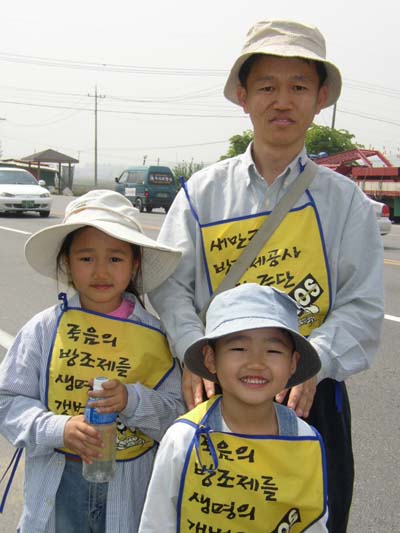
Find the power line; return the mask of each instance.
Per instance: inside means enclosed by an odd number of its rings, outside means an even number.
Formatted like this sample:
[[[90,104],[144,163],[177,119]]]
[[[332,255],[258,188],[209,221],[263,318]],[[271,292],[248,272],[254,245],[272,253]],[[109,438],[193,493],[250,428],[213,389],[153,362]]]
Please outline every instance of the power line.
[[[101,109],[99,113],[124,114],[129,115],[152,116],[165,116],[174,117],[197,118],[245,118],[238,115],[228,115],[208,114],[178,113],[134,111],[110,109]],[[61,109],[77,111],[93,111],[92,109],[84,107],[79,107],[63,106],[47,104],[39,104],[6,100],[0,100],[0,103],[19,105],[34,107],[56,109]],[[337,111],[342,113],[356,116],[397,126],[400,126],[400,122],[390,120],[370,115],[351,111],[342,108],[338,108]]]
[[[71,69],[90,70],[112,72],[123,72],[133,74],[160,75],[181,76],[226,76],[227,71],[222,69],[205,69],[183,68],[149,67],[142,67],[131,65],[126,65],[107,63],[102,63],[79,61],[64,59],[57,59],[45,57],[31,56],[1,52],[0,57],[1,61],[9,62],[30,64],[49,67],[59,67]]]
[[[229,70],[225,69],[204,69],[200,68],[164,67],[157,66],[153,67],[146,67],[134,65],[129,65],[109,63],[102,63],[86,61],[77,61],[64,58],[60,59],[48,57],[24,55],[4,52],[0,52],[0,61],[31,64],[42,66],[74,69],[132,73],[134,74],[157,75],[184,76],[226,76]],[[390,88],[368,82],[355,80],[348,78],[344,78],[344,82],[353,88],[367,92],[374,92],[378,94],[386,93],[386,96],[391,96],[396,97],[400,96],[400,90]]]
[[[67,114],[64,114],[58,118],[54,118],[54,119],[42,122],[36,123],[21,123],[15,122],[11,120],[9,122],[13,125],[19,127],[43,127],[55,124],[69,119],[77,115],[82,112],[80,110],[76,110],[72,112]]]
[[[360,113],[354,112],[340,108],[338,108],[337,111],[346,114],[357,116],[363,118],[393,125],[398,126],[400,126],[400,122],[391,121],[391,120],[384,119],[374,116]]]
[[[126,114],[136,115],[159,116],[181,117],[192,118],[242,118],[238,115],[228,115],[206,114],[171,113],[157,112],[147,112],[123,110],[103,109],[99,112],[103,113]],[[0,100],[0,103],[29,106],[30,107],[34,107],[56,109],[62,109],[80,111],[92,111],[92,109],[83,107],[76,107],[45,104],[37,104],[29,102],[20,102],[8,100]]]
[[[400,98],[400,90],[396,89],[366,82],[362,81],[354,80],[345,78],[344,81],[346,82],[345,86],[356,89],[362,91],[375,94],[387,96],[389,97]]]
[[[151,146],[139,147],[131,148],[133,147],[121,148],[102,148],[102,151],[132,151],[155,150],[173,149],[182,148],[188,148],[204,146],[211,145],[221,144],[229,142],[228,140],[220,140],[218,141],[213,141],[201,143],[185,144],[181,145],[159,146]]]
[[[161,97],[157,99],[153,97],[143,97],[133,98],[124,96],[114,97],[107,97],[110,99],[132,102],[143,103],[167,103],[183,101],[183,100],[197,98],[205,98],[217,96],[220,96],[221,89],[221,85],[220,85],[210,87],[201,89],[180,95]],[[58,96],[87,97],[87,94],[71,92],[53,91],[41,89],[0,85],[0,90],[3,89],[10,90],[14,93],[16,91]]]

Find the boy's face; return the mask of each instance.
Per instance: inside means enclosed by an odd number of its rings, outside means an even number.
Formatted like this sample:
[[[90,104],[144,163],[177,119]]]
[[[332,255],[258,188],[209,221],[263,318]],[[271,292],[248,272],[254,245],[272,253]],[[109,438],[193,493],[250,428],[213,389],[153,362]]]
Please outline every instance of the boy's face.
[[[240,86],[238,90],[239,101],[245,112],[249,114],[254,128],[254,140],[272,149],[302,150],[307,130],[315,116],[326,102],[328,91],[325,85],[319,87],[319,79],[315,64],[296,58],[286,58],[265,55],[255,62],[250,71],[245,88]]]
[[[220,384],[225,398],[232,397],[237,401],[249,405],[256,405],[272,401],[276,394],[284,390],[289,379],[296,370],[299,354],[294,352],[293,341],[287,332],[278,328],[261,328],[238,332],[216,339],[215,349],[208,345],[203,348],[205,366],[210,372],[217,375]]]

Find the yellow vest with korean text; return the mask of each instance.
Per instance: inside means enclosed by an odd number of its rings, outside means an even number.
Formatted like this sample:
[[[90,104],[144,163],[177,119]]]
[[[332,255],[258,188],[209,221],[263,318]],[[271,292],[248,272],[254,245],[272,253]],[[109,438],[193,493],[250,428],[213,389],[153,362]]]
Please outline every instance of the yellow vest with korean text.
[[[324,449],[318,434],[307,436],[264,436],[242,435],[213,430],[209,423],[210,414],[217,408],[220,397],[213,397],[179,419],[179,423],[187,423],[194,426],[196,430],[184,464],[178,500],[178,533],[194,531],[233,533],[300,533],[323,516],[326,511],[326,483]]]
[[[173,368],[174,362],[164,334],[156,328],[126,319],[120,319],[84,310],[80,308],[69,308],[64,301],[54,336],[48,365],[46,398],[48,409],[56,414],[63,414],[72,416],[83,414],[88,397],[89,383],[90,379],[100,376],[119,380],[123,383],[139,383],[150,388],[157,388]],[[154,446],[154,441],[137,429],[128,428],[117,418],[117,460],[131,460],[145,453]],[[57,450],[69,454],[74,454],[69,449]]]
[[[302,335],[309,336],[312,331],[323,323],[331,305],[331,297],[330,278],[324,240],[318,213],[310,193],[306,191],[307,201],[300,206],[291,209],[272,236],[259,252],[241,279],[240,284],[249,282],[272,286],[290,295],[302,308],[299,315],[299,330]],[[202,223],[192,205],[187,188],[184,188],[189,204],[201,232],[203,256],[210,295],[212,295],[270,213],[266,212],[206,223]]]

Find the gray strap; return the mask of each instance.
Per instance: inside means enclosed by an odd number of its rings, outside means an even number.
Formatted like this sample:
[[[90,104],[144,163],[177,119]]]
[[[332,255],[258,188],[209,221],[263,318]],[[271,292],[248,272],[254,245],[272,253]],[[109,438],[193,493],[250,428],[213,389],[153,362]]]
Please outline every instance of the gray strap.
[[[259,229],[223,280],[214,293],[208,303],[204,306],[199,315],[204,323],[207,310],[213,298],[218,294],[226,290],[234,287],[239,281],[259,252],[275,231],[286,215],[295,204],[309,186],[317,173],[319,166],[309,159],[304,170],[288,189]]]

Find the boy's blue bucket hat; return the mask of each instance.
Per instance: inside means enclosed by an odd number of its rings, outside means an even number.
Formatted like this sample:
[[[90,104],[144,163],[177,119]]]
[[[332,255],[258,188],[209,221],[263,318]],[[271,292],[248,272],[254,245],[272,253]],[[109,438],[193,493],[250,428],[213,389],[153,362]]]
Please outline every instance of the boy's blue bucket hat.
[[[269,327],[284,329],[289,332],[295,345],[295,349],[300,355],[296,371],[288,381],[287,388],[303,382],[317,374],[321,367],[320,359],[317,352],[308,340],[299,333],[297,312],[300,307],[291,297],[271,287],[265,287],[252,283],[247,283],[226,291],[216,296],[209,306],[206,317],[206,328],[205,335],[190,346],[185,353],[184,362],[190,371],[212,381],[216,381],[216,376],[210,373],[204,365],[203,348],[210,340],[241,331]]]

